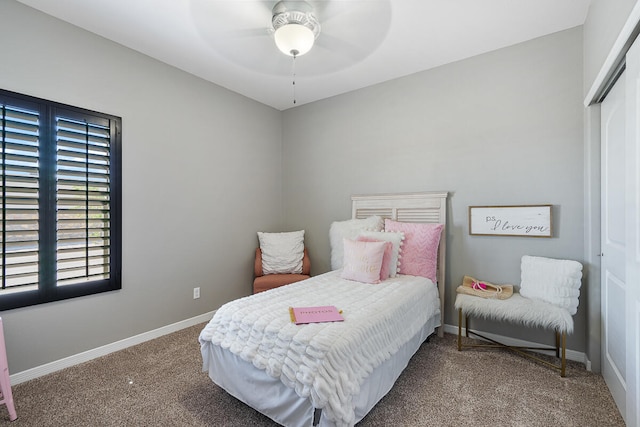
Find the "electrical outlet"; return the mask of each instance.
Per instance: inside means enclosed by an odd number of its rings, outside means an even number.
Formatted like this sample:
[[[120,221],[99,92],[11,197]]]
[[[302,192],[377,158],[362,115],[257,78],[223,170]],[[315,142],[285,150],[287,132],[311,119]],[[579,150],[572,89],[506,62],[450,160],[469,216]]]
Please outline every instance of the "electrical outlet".
[[[197,287],[193,288],[193,299],[197,299],[200,298],[200,287]]]

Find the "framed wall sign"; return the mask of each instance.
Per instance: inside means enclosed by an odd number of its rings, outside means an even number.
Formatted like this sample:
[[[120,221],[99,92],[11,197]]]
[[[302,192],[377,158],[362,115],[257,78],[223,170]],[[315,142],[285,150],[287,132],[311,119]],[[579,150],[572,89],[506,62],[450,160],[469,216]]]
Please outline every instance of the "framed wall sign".
[[[539,237],[552,237],[552,205],[521,205],[519,206],[469,206],[469,234],[474,235],[489,235],[512,236]]]

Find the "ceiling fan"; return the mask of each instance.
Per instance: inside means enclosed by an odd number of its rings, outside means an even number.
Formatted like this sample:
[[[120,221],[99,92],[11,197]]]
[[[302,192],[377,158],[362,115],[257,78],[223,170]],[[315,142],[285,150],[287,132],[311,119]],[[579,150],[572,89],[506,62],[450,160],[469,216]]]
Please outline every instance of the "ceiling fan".
[[[295,57],[303,55],[309,51],[312,47],[321,30],[320,24],[315,15],[313,8],[306,1],[288,1],[284,0],[277,3],[272,10],[272,23],[274,39],[276,45],[284,54]]]
[[[212,47],[213,52],[226,60],[256,72],[277,75],[287,75],[291,73],[291,56],[303,57],[296,61],[296,67],[301,74],[307,77],[335,72],[349,67],[361,61],[373,52],[382,43],[389,29],[391,17],[391,5],[389,0],[264,1],[254,0],[192,0],[192,16],[197,30],[204,41]],[[303,34],[304,48],[293,48],[285,42],[294,34]]]

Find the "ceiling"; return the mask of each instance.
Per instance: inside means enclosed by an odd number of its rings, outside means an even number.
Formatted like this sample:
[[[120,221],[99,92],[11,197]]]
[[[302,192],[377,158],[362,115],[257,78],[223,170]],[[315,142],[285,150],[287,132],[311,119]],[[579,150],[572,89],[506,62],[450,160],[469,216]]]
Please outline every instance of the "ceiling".
[[[342,0],[308,1],[314,8],[322,29],[313,50],[295,60],[279,52],[275,46],[271,32],[271,10],[276,0],[17,0],[22,3],[260,102],[281,110],[294,107],[293,76],[295,72],[295,97],[297,106],[428,69],[580,25],[584,23],[590,0]]]

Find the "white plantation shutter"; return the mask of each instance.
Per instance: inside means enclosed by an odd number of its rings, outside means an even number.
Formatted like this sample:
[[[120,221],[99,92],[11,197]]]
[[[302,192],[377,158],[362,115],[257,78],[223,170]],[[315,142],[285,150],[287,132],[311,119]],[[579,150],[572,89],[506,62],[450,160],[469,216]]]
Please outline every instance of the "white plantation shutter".
[[[110,219],[110,130],[106,121],[82,122],[56,116],[56,131],[57,153],[56,166],[57,232],[56,239],[57,281],[58,285],[71,284],[96,279],[109,279]]]
[[[39,112],[37,111],[2,105],[1,110],[2,152],[2,201],[1,224],[2,256],[1,285],[2,290],[14,289],[36,289],[38,284],[39,256]]]
[[[25,306],[117,289],[121,287],[121,225],[120,134],[121,118],[0,90],[1,193],[0,232],[2,251],[0,259],[0,310]]]

